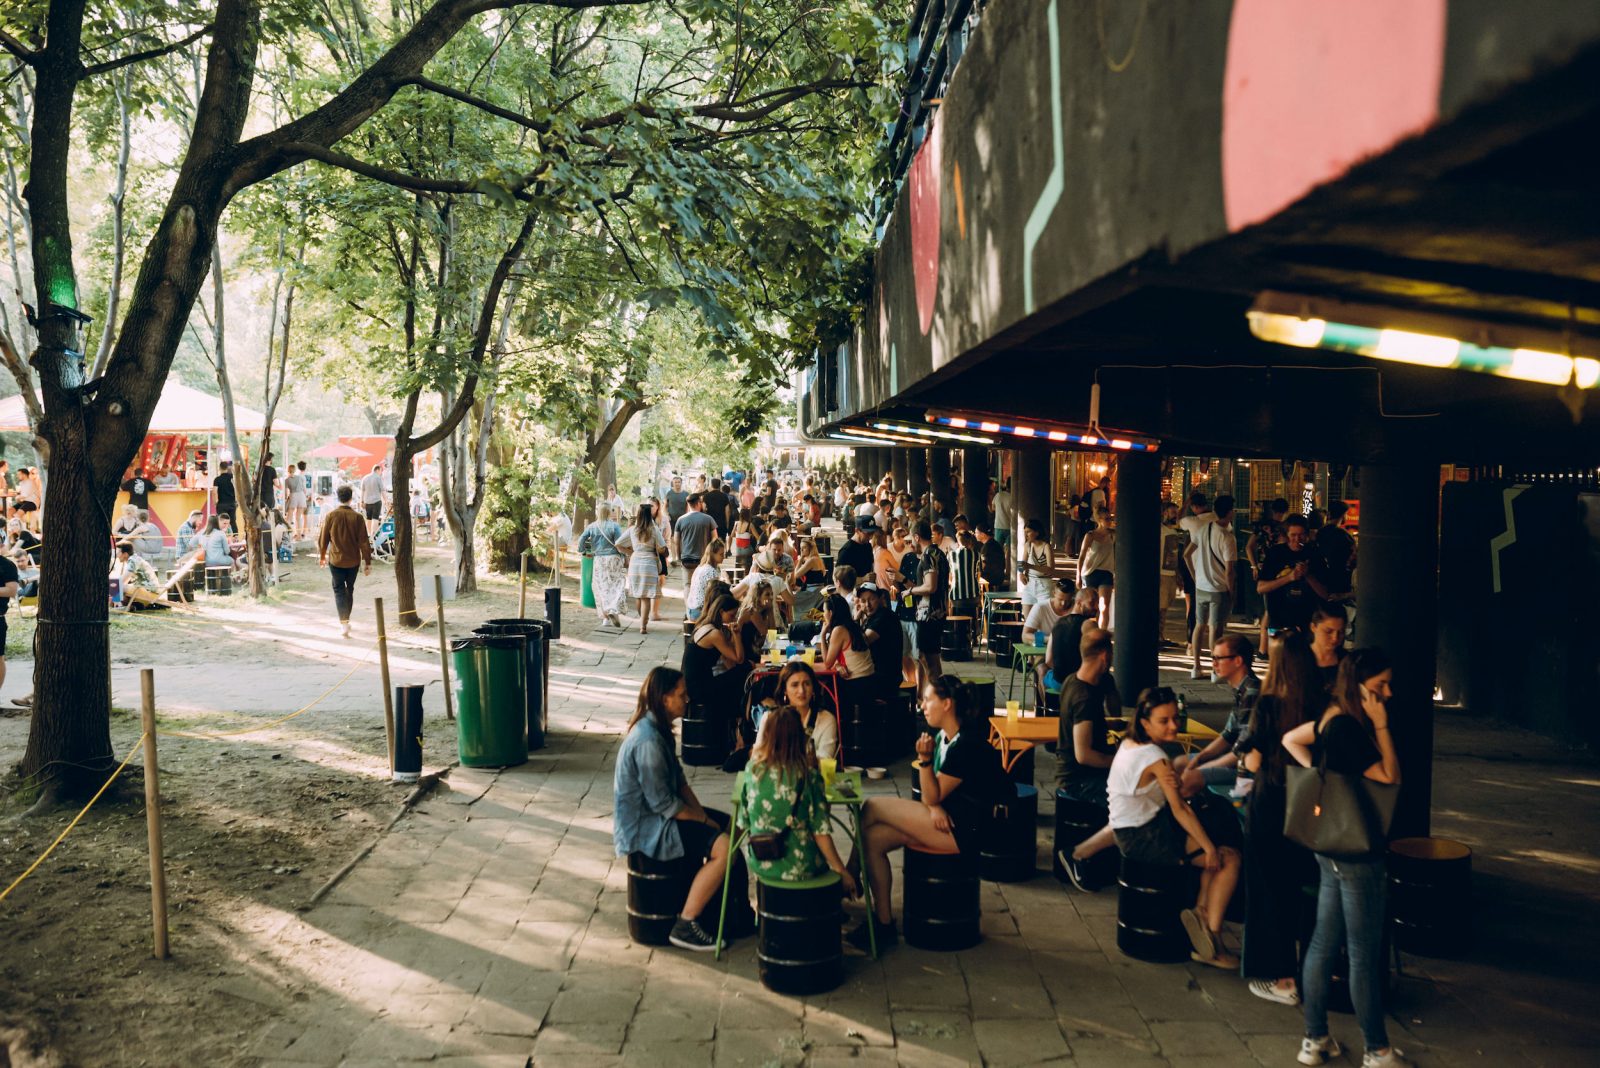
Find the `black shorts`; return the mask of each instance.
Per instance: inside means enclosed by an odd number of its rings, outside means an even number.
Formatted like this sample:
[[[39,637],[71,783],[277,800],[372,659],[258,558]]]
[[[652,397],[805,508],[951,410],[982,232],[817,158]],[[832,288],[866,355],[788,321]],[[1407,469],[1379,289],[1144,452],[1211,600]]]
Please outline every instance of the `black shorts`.
[[[382,502],[364,503],[364,510],[366,518],[370,520],[380,520],[382,517]]]
[[[1082,584],[1088,588],[1102,588],[1114,585],[1114,577],[1111,571],[1103,569],[1096,569],[1088,573],[1084,578]]]
[[[15,506],[15,510],[23,512],[29,512],[37,510],[37,505],[33,501],[25,500],[19,500]]]
[[[915,622],[916,640],[916,647],[919,657],[939,656],[942,650],[942,639],[945,627],[945,619],[934,619],[932,620],[919,620]]]
[[[7,625],[7,620],[5,614],[0,614],[0,660],[3,660],[6,653],[6,644],[8,632]]]

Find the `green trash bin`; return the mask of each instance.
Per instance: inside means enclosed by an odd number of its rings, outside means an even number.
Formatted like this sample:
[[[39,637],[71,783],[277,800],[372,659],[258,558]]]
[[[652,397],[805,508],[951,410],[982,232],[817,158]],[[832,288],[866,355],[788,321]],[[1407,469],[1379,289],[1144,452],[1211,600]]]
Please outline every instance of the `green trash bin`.
[[[452,641],[452,649],[459,756],[462,765],[469,767],[500,767],[518,765],[527,761],[526,728],[526,666],[525,639],[518,636],[477,635]]]
[[[594,558],[590,556],[583,556],[581,567],[580,602],[582,607],[595,608],[596,604],[593,589],[593,576]]]

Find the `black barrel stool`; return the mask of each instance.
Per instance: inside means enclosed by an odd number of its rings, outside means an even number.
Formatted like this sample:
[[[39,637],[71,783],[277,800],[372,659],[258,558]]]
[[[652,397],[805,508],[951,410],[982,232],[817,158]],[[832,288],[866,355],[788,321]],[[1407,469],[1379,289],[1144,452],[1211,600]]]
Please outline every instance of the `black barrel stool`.
[[[705,707],[691,703],[682,721],[681,740],[681,758],[684,764],[692,766],[719,766],[728,758],[730,745],[727,729],[717,716]]]
[[[941,653],[943,658],[952,661],[968,661],[972,659],[973,617],[967,616],[959,616],[953,615],[946,618],[943,632]]]
[[[1452,957],[1462,955],[1472,943],[1471,849],[1462,843],[1438,838],[1419,837],[1398,839],[1390,843],[1388,856],[1389,904],[1393,942],[1401,950],[1427,957]]]
[[[869,699],[856,703],[847,702],[843,714],[846,763],[867,766],[886,765],[899,755],[897,746],[890,742],[901,727],[894,719],[895,704],[879,699]]]
[[[995,682],[993,678],[988,676],[973,676],[959,675],[959,680],[971,688],[974,707],[987,716],[995,714]]]
[[[1152,962],[1172,962],[1186,960],[1192,947],[1180,919],[1180,912],[1193,902],[1193,884],[1188,865],[1176,864],[1149,864],[1122,858],[1119,880],[1117,943],[1123,953],[1136,959]]]
[[[982,879],[994,882],[1021,882],[1031,878],[1036,870],[1038,795],[1036,787],[1017,784],[1015,788],[1016,799],[999,811],[991,833],[980,849],[979,872]]]
[[[633,942],[645,945],[666,945],[672,928],[687,897],[692,873],[681,860],[659,861],[639,852],[628,854],[627,904],[629,936]]]
[[[1060,853],[1070,854],[1075,847],[1105,826],[1108,820],[1107,809],[1068,796],[1057,790],[1055,797],[1055,836],[1052,854],[1052,870],[1058,881],[1069,882],[1068,877],[1059,860]],[[1120,855],[1115,847],[1109,847],[1088,860],[1086,871],[1095,888],[1108,883],[1116,877],[1116,864]]]
[[[918,948],[940,951],[951,951],[969,948],[981,940],[980,886],[977,871],[958,854],[936,854],[908,845],[904,852],[903,924],[906,943]]]
[[[757,915],[759,928],[758,962],[760,979],[765,986],[778,993],[803,996],[823,993],[837,988],[843,980],[843,952],[840,932],[842,915],[838,873],[830,872],[819,878],[795,882],[758,881]]]

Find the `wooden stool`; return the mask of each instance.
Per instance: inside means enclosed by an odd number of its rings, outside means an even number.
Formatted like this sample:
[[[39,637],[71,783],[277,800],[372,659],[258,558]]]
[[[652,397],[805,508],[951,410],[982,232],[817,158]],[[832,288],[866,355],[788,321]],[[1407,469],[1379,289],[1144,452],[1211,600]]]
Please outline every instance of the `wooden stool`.
[[[838,988],[843,978],[843,951],[840,931],[842,915],[839,874],[831,871],[820,877],[796,882],[777,882],[758,878],[757,918],[759,927],[758,962],[760,978],[764,986],[776,992],[794,995],[815,995]]]
[[[981,912],[979,879],[976,871],[958,854],[940,854],[923,851],[911,844],[904,848],[904,883],[903,910],[904,932],[907,943],[918,948],[940,951],[952,951],[970,948],[981,940]]]
[[[659,861],[639,852],[633,852],[628,855],[627,907],[629,936],[633,942],[644,945],[667,945],[671,930],[688,895],[691,874],[681,860]]]
[[[232,591],[232,566],[207,566],[205,570],[205,591],[208,595],[229,596]]]
[[[1035,874],[1038,791],[1033,785],[1015,785],[1016,799],[997,814],[995,826],[980,851],[979,872],[982,879],[995,882],[1022,882]]]

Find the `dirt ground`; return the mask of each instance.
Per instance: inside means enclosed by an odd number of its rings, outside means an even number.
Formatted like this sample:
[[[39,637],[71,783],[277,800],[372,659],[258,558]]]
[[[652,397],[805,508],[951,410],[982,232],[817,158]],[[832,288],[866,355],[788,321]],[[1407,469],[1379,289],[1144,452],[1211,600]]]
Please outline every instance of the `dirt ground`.
[[[395,633],[393,572],[382,564],[358,584],[354,638],[339,638],[325,572],[302,554],[267,602],[240,597],[204,599],[192,609],[118,618],[112,628],[114,747],[124,755],[138,740],[138,668],[156,668],[160,728],[216,733],[242,731],[288,714],[344,680],[312,710],[288,722],[222,739],[162,737],[160,750],[172,955],[166,962],[152,960],[149,877],[142,781],[138,758],[53,855],[0,906],[0,1065],[138,1065],[230,1063],[279,998],[297,995],[249,954],[250,935],[268,935],[391,820],[410,789],[388,782],[379,676],[374,649],[373,596],[386,597],[395,682],[427,682],[428,721],[441,719],[437,636],[431,603],[422,609],[430,624],[418,632]],[[75,811],[19,820],[27,795],[0,795],[0,889],[22,872],[66,826]],[[32,624],[12,611],[8,678],[0,696],[0,771],[14,768],[25,749],[29,720],[9,703],[29,688]],[[446,603],[447,633],[464,634],[480,620],[517,613],[516,579],[494,578],[478,593]],[[419,560],[419,585],[449,567],[448,550],[428,546]],[[454,745],[439,744],[424,756],[427,772],[454,755]],[[538,615],[541,580],[530,580],[529,614]]]

